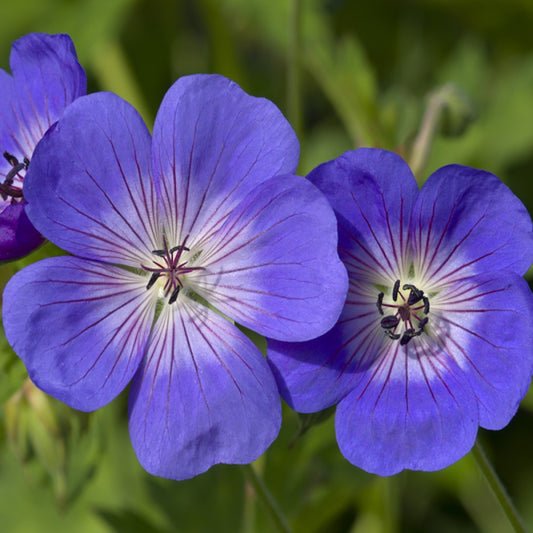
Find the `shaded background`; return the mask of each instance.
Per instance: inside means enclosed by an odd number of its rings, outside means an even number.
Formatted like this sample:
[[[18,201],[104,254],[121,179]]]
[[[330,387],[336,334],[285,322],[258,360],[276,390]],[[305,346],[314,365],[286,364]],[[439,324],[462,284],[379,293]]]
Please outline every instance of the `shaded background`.
[[[3,4],[0,22],[0,66],[7,69],[11,41],[31,31],[70,33],[89,79],[89,91],[113,90],[138,108],[150,128],[164,93],[181,74],[215,71],[232,78],[249,93],[271,99],[286,113],[299,135],[302,147],[300,173],[304,175],[316,165],[356,146],[376,146],[395,150],[413,162],[412,148],[428,105],[442,111],[427,163],[418,165],[420,181],[443,164],[460,163],[488,170],[502,178],[532,211],[533,205],[533,3],[529,0],[418,0],[358,2],[347,0],[301,0],[299,33],[291,22],[295,2],[287,0],[28,0]],[[128,438],[126,394],[95,414],[78,413],[41,393],[27,382],[24,368],[0,336],[0,528],[7,532],[240,532],[273,532],[273,525],[245,481],[240,467],[221,465],[190,481],[174,482],[150,476],[137,463]],[[280,437],[256,464],[296,532],[507,532],[511,529],[470,455],[444,471],[433,473],[406,472],[386,480],[361,471],[344,460],[336,446],[332,417],[297,438],[299,419],[287,408]],[[529,394],[509,427],[499,432],[480,431],[480,437],[526,522],[533,527],[533,395]],[[0,266],[0,286],[22,266],[59,251],[49,244],[21,261]]]

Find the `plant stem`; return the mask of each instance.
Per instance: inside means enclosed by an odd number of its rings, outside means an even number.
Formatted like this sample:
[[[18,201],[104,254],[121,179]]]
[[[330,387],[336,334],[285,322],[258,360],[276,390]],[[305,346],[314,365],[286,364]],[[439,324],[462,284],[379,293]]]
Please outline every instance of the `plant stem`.
[[[252,464],[247,465],[242,465],[243,472],[247,480],[253,488],[257,497],[262,503],[275,524],[278,531],[285,533],[291,533],[291,529],[285,517],[281,511],[277,503],[263,481],[254,468]]]
[[[478,465],[484,476],[491,488],[515,531],[521,533],[527,533],[527,530],[523,524],[521,518],[508,493],[500,479],[489,460],[478,439],[472,451]]]
[[[301,139],[302,129],[301,94],[300,79],[300,55],[301,33],[301,4],[300,0],[292,0],[290,4],[288,37],[287,66],[287,115],[299,139]]]

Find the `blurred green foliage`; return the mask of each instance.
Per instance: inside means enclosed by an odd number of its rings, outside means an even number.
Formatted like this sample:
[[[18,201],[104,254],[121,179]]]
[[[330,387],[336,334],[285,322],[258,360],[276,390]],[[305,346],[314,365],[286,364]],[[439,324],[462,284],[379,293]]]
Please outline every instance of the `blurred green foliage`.
[[[11,41],[30,31],[70,33],[89,78],[89,90],[112,90],[135,105],[151,127],[163,94],[178,76],[196,72],[218,72],[235,79],[247,92],[272,99],[294,122],[301,120],[301,174],[355,146],[377,146],[395,150],[412,161],[412,148],[431,97],[444,87],[453,87],[453,99],[444,103],[433,126],[435,135],[418,176],[421,180],[438,167],[452,162],[475,166],[497,173],[533,210],[533,3],[529,0],[487,0],[483,3],[465,0],[377,0],[373,2],[334,0],[28,0],[3,4],[0,22],[0,66],[7,68]],[[9,533],[60,532],[271,532],[273,525],[237,466],[219,465],[197,478],[179,483],[150,476],[138,465],[128,438],[126,394],[94,414],[77,413],[41,393],[27,381],[24,367],[0,336],[0,529]],[[469,532],[506,533],[510,528],[470,455],[444,471],[432,473],[406,472],[385,480],[353,468],[340,454],[335,441],[333,416],[312,427],[306,418],[301,428],[296,414],[285,408],[281,435],[267,453],[255,464],[296,532]],[[481,437],[526,522],[533,527],[533,463],[530,450],[533,439],[533,395],[529,396],[510,425],[501,432],[481,432]],[[49,243],[26,259],[0,267],[2,286],[17,269],[44,256],[61,253]],[[290,25],[291,9],[300,9],[298,35]],[[299,70],[295,79],[287,73],[295,58]],[[287,93],[296,89],[297,99],[289,109]],[[288,79],[299,85],[288,89]]]

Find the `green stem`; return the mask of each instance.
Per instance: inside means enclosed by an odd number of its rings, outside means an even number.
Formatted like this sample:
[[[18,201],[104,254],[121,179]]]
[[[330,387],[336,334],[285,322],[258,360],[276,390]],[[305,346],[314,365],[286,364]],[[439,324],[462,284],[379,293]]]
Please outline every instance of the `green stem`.
[[[478,465],[484,476],[494,493],[513,528],[515,532],[524,533],[528,533],[508,493],[490,462],[478,439],[472,451]]]
[[[428,104],[426,108],[418,134],[414,141],[410,159],[410,167],[417,180],[428,162],[432,144],[442,112],[446,105],[446,99],[443,93],[446,89],[446,87],[435,92],[430,96]]]
[[[301,16],[301,4],[300,0],[292,0],[290,7],[289,19],[288,42],[287,71],[287,110],[288,118],[292,125],[299,139],[301,139],[302,127],[300,72]]]
[[[285,533],[291,533],[291,529],[285,517],[281,511],[277,503],[263,481],[254,468],[252,464],[247,465],[242,465],[243,472],[247,480],[253,488],[257,497],[263,504],[275,524],[278,531]]]

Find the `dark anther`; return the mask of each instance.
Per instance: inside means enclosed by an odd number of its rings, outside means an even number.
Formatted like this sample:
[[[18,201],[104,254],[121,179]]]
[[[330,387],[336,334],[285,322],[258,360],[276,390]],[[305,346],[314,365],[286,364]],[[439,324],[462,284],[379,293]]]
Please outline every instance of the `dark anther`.
[[[7,161],[7,162],[11,164],[11,166],[15,166],[19,164],[18,159],[7,151],[6,150],[3,154],[3,156]]]
[[[407,329],[403,334],[400,340],[400,345],[405,346],[403,345],[407,345],[410,340],[416,335],[415,331],[412,329]]]
[[[404,284],[403,286],[403,290],[406,290],[410,289],[410,293],[407,302],[409,306],[413,305],[423,299],[424,295],[424,291],[420,290],[415,286],[410,284]]]
[[[377,302],[376,304],[380,314],[382,315],[384,314],[382,306],[384,295],[383,291],[378,294]]]
[[[390,316],[385,316],[381,321],[381,327],[384,329],[392,329],[396,327],[399,323],[400,321],[398,317],[393,315],[388,315]]]
[[[393,301],[395,301],[397,300],[400,284],[400,280],[396,280],[396,281],[393,287],[392,297]]]
[[[424,328],[427,324],[430,318],[426,317],[422,320],[421,320],[418,326],[419,330],[417,331],[421,332],[418,334],[422,333]]]
[[[187,247],[182,245],[177,245],[169,250],[169,253],[172,253],[178,250],[190,251],[191,250]]]
[[[430,305],[429,300],[428,298],[424,296],[422,299],[424,304],[424,310],[423,310],[425,314],[428,314],[430,310]]]
[[[160,276],[161,274],[158,272],[154,272],[151,276],[146,287],[146,289],[150,289],[155,283]]]
[[[27,169],[26,165],[23,161],[23,163],[17,163],[8,173],[3,183],[4,185],[8,185],[8,186],[12,184],[15,177],[20,171],[25,170]]]
[[[180,286],[177,286],[172,293],[168,301],[168,304],[170,304],[174,303],[177,299],[180,290]]]
[[[400,334],[394,333],[393,333],[389,330],[387,330],[385,331],[389,338],[396,340],[400,339]]]
[[[161,250],[152,250],[152,254],[156,255],[160,257],[165,257],[167,253],[167,251],[163,249]]]

